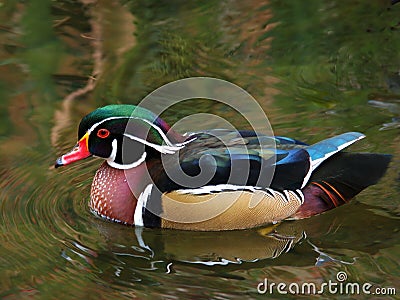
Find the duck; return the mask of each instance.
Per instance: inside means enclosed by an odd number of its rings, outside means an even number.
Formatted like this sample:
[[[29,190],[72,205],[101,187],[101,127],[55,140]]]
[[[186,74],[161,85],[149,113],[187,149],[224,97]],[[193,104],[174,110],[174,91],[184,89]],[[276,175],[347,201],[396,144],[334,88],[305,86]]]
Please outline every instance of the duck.
[[[364,189],[377,183],[385,173],[391,160],[391,155],[375,153],[355,153],[342,150],[364,138],[364,134],[357,132],[348,132],[325,139],[311,145],[289,137],[265,135],[249,130],[214,129],[180,134],[157,115],[140,106],[124,104],[102,106],[88,114],[81,120],[78,130],[78,141],[72,150],[56,159],[55,169],[94,156],[104,160],[94,176],[90,191],[89,209],[96,215],[110,221],[132,226],[201,231],[216,231],[248,229],[278,223],[284,220],[294,220],[306,218],[323,213],[347,203]]]

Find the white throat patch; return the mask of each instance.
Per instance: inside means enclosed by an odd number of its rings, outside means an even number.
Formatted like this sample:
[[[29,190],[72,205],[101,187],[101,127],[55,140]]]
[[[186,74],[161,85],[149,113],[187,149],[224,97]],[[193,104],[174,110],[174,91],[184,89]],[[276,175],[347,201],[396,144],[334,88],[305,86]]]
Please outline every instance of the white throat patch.
[[[119,164],[115,162],[117,151],[117,147],[118,147],[116,139],[114,139],[112,143],[112,150],[111,154],[107,160],[106,160],[108,164],[109,165],[114,168],[118,169],[122,169],[124,170],[134,168],[138,166],[144,162],[146,158],[147,154],[146,152],[143,152],[142,156],[136,161],[129,164]]]

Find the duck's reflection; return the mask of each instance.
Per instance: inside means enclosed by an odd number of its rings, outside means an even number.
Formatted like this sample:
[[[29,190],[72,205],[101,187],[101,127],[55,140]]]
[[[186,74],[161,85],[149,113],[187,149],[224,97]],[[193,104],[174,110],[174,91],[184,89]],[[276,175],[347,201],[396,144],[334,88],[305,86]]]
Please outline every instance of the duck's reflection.
[[[199,264],[207,266],[237,264],[245,262],[256,262],[279,258],[280,263],[295,265],[313,264],[320,265],[331,262],[338,263],[354,263],[353,259],[349,257],[346,261],[327,253],[327,249],[343,249],[366,252],[372,254],[383,248],[388,248],[399,235],[397,228],[397,219],[372,212],[374,207],[358,203],[333,212],[298,221],[286,221],[279,224],[250,230],[215,232],[201,232],[124,227],[99,220],[94,223],[106,240],[109,253],[113,253],[125,266],[130,265],[135,268],[136,262],[128,259],[144,259],[153,265],[163,261],[166,265],[170,262],[181,263]],[[368,225],[368,236],[365,232]]]

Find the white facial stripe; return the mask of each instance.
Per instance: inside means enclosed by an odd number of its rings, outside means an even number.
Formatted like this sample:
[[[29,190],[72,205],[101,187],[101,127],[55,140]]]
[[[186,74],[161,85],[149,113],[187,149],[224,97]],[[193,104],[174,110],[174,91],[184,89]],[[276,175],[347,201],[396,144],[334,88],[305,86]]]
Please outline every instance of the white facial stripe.
[[[130,164],[119,164],[113,161],[107,159],[107,163],[112,167],[117,169],[121,169],[124,170],[134,168],[138,166],[144,162],[146,162],[145,161],[147,154],[148,153],[144,152],[139,160]]]
[[[134,214],[134,222],[136,226],[144,226],[143,217],[143,211],[151,194],[152,190],[153,184],[149,184],[140,195],[137,202]]]
[[[140,142],[153,148],[162,153],[167,154],[173,154],[178,150],[182,148],[187,144],[196,139],[196,138],[191,139],[182,143],[173,144],[168,138],[161,128],[157,126],[151,122],[145,119],[136,117],[126,117],[120,116],[118,117],[110,117],[102,120],[92,125],[88,132],[89,134],[94,131],[96,127],[107,121],[111,120],[122,119],[133,119],[140,120],[144,122],[152,127],[157,130],[160,135],[167,145],[167,146],[158,145],[151,143],[139,138],[129,134],[123,134],[130,138]]]
[[[152,127],[156,129],[165,142],[168,146],[173,146],[174,144],[168,139],[166,135],[161,128],[157,126],[151,122],[145,119],[139,118],[134,118],[143,121],[148,124]]]
[[[101,124],[110,120],[119,119],[125,119],[128,117],[111,117],[104,119],[99,122],[92,125],[88,131],[89,135],[92,131],[93,132],[94,129]]]
[[[107,162],[111,167],[119,169],[128,169],[133,168],[138,166],[145,161],[147,154],[148,153],[144,152],[143,153],[140,159],[130,164],[119,164],[115,162],[117,151],[118,144],[116,139],[114,139],[112,143],[112,150],[110,155],[108,159],[107,157]]]
[[[183,148],[185,146],[171,146],[159,145],[151,143],[145,140],[135,136],[125,133],[124,132],[124,136],[130,139],[134,140],[143,144],[149,146],[153,148],[161,153],[166,154],[172,154],[179,150]]]
[[[151,122],[145,119],[138,118],[134,118],[141,120],[145,122],[157,130],[160,135],[168,146],[181,146],[185,145],[190,142],[194,140],[195,138],[192,139],[184,142],[182,143],[173,144],[168,138],[161,128],[157,126]]]
[[[195,137],[189,140],[182,143],[173,144],[168,138],[161,128],[157,126],[148,120],[142,118],[134,117],[117,116],[115,117],[110,117],[102,120],[92,125],[88,131],[89,136],[99,125],[111,120],[124,119],[133,119],[140,120],[144,122],[152,127],[157,130],[160,135],[167,145],[158,145],[147,141],[138,137],[125,133],[123,134],[128,138],[139,142],[145,145],[149,146],[163,154],[173,154],[177,151],[181,149],[187,144],[196,139]],[[128,169],[133,168],[138,166],[145,161],[147,154],[148,153],[144,152],[139,160],[130,164],[124,165],[116,163],[115,161],[117,153],[118,147],[116,138],[112,143],[112,151],[110,155],[107,159],[107,163],[112,167],[119,169]]]
[[[107,160],[114,162],[116,157],[118,145],[117,146],[117,141],[115,138],[112,143],[112,150],[110,155],[108,159]]]

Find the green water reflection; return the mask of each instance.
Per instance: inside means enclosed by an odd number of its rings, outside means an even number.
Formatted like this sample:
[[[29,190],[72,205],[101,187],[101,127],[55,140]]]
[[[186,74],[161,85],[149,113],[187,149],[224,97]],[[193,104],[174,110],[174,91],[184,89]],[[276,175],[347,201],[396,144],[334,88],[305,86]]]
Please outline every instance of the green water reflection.
[[[345,271],[350,281],[369,282],[377,286],[399,288],[399,224],[400,202],[399,171],[400,41],[399,4],[390,5],[389,1],[208,1],[203,3],[192,1],[36,1],[8,1],[0,3],[0,239],[0,296],[6,299],[35,298],[155,298],[159,297],[204,298],[265,298],[257,293],[257,283],[267,278],[277,282],[322,282],[335,279],[338,271]],[[384,179],[358,196],[353,203],[317,217],[297,222],[286,222],[277,227],[226,233],[195,233],[155,230],[137,230],[99,220],[88,211],[87,202],[92,177],[101,161],[93,159],[60,171],[52,169],[53,160],[72,146],[76,139],[76,127],[83,115],[101,105],[112,103],[137,103],[150,92],[165,83],[190,76],[207,76],[225,79],[244,88],[254,96],[266,112],[276,134],[290,136],[311,143],[332,135],[354,130],[366,133],[367,139],[351,148],[355,151],[391,153],[394,159]],[[195,112],[217,113],[238,127],[242,124],[227,107],[210,101],[196,100],[172,106],[163,116],[171,124]]]

